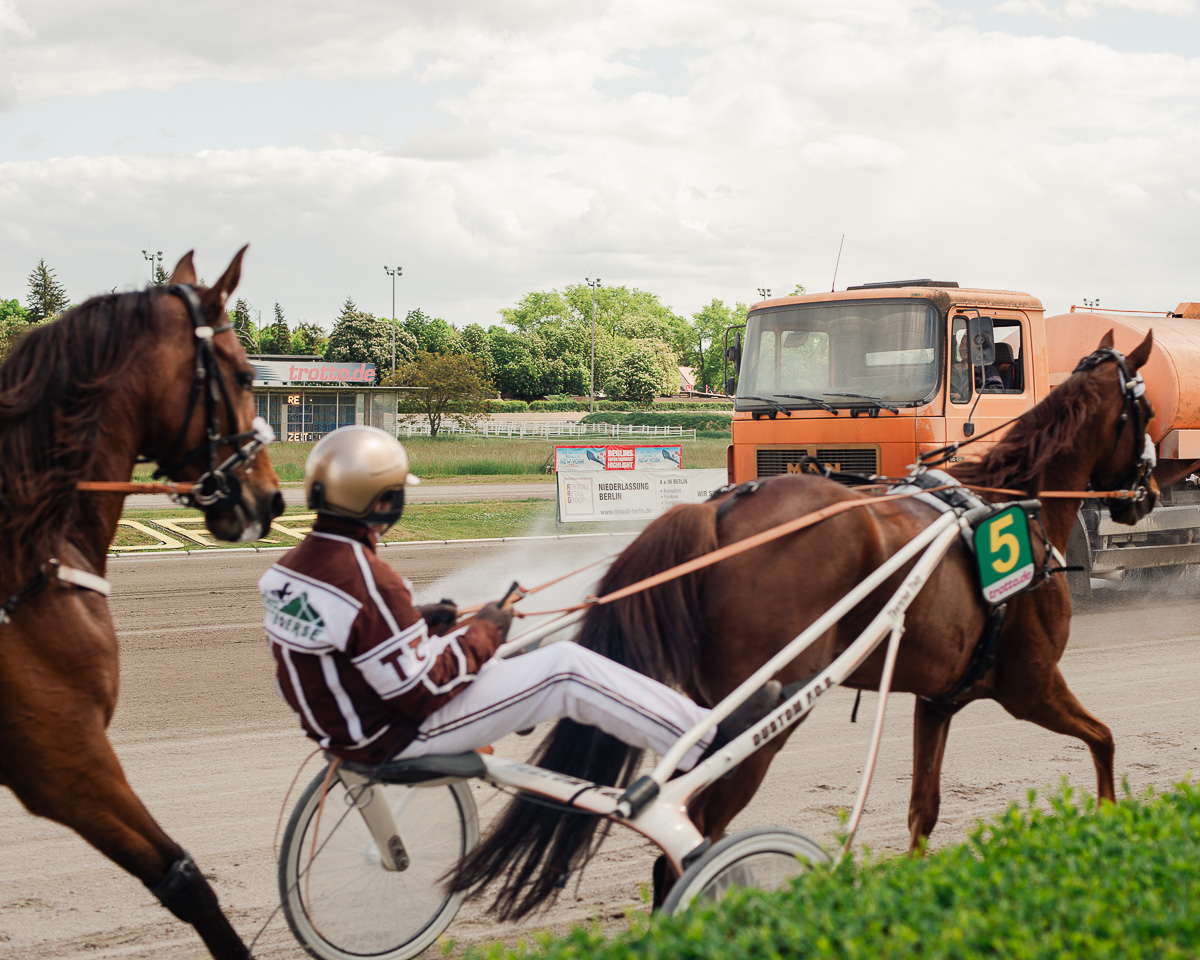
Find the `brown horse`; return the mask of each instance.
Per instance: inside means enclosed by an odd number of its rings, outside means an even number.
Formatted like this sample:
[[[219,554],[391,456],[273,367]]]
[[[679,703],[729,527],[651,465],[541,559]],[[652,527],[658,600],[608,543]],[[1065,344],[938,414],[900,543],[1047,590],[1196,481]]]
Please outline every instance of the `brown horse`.
[[[176,266],[170,288],[96,297],[27,335],[0,369],[0,599],[0,692],[0,778],[32,813],[63,823],[144,883],[178,917],[193,924],[215,957],[242,958],[250,954],[219,908],[215,894],[186,852],[167,836],[131,790],[105,732],[117,704],[118,643],[105,597],[106,554],[122,511],[124,495],[77,491],[78,481],[128,481],[139,455],[159,461],[161,472],[178,481],[199,480],[194,496],[215,536],[230,541],[258,539],[284,507],[278,481],[253,427],[252,369],[226,318],[223,305],[239,281],[243,247],[213,288],[197,287],[190,251]]]
[[[578,642],[681,689],[702,703],[715,704],[934,519],[935,508],[913,498],[854,509],[640,594],[589,610]],[[950,719],[973,699],[993,698],[1014,716],[1083,740],[1092,752],[1100,798],[1114,799],[1112,733],[1072,695],[1057,665],[1067,641],[1072,601],[1061,573],[1009,601],[990,670],[964,687],[962,683],[987,620],[968,548],[957,541],[909,608],[892,688],[916,694],[912,795],[909,812],[912,849],[919,850],[935,825],[940,801],[940,772]],[[1145,363],[1153,343],[1150,336],[1125,359],[1112,350],[1111,332],[1070,378],[1018,421],[990,454],[953,470],[961,482],[1037,493],[1145,486],[1143,499],[1110,499],[1113,520],[1133,524],[1152,507],[1157,493],[1142,446],[1151,411],[1134,372]],[[769,479],[748,495],[675,508],[654,522],[614,562],[599,585],[601,595],[804,514],[864,495],[820,476],[790,475]],[[596,822],[578,815],[555,815],[517,799],[497,826],[451,878],[453,887],[478,895],[492,879],[504,878],[493,910],[505,918],[524,915],[553,894],[569,870],[590,855]],[[560,720],[533,763],[604,784],[627,784],[641,759],[638,753],[599,731]],[[700,830],[714,841],[753,795],[786,737],[771,740],[736,771],[695,798],[689,812]],[[900,584],[905,567],[777,676],[786,683],[813,676],[855,639]],[[1064,553],[1081,499],[1047,499],[1041,516],[1050,542]],[[885,653],[881,647],[850,679],[848,686],[876,690]],[[656,893],[665,888],[662,858],[656,870]],[[1047,561],[1042,543],[1033,544],[1039,564]]]

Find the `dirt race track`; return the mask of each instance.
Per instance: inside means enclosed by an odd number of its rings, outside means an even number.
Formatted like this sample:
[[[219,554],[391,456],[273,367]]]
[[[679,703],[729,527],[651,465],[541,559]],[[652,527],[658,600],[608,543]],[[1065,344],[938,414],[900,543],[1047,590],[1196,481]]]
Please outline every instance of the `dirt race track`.
[[[270,555],[217,555],[115,561],[110,567],[112,606],[122,641],[122,697],[110,733],[133,786],[169,833],[190,851],[211,879],[234,924],[249,942],[278,903],[272,841],[283,798],[310,746],[274,692],[255,583]],[[1063,672],[1082,701],[1114,729],[1118,771],[1136,792],[1176,781],[1200,767],[1200,593],[1194,585],[1154,596],[1125,587],[1076,616]],[[0,794],[0,958],[195,958],[205,955],[199,939],[160,908],[144,888],[63,828],[28,815],[9,793]],[[1081,744],[1011,719],[993,704],[976,704],[958,717],[951,731],[935,845],[958,842],[976,819],[996,814],[1031,788],[1054,788],[1064,775],[1077,787],[1095,790],[1090,758]],[[766,785],[735,827],[775,824],[799,829],[828,844],[838,826],[837,809],[852,805],[874,711],[874,695],[865,695],[859,724],[848,723],[853,695],[835,690],[777,759]],[[419,601],[453,596],[464,604],[494,597],[504,590],[516,570],[527,585],[537,583],[624,544],[610,539],[390,549],[382,554],[415,581]],[[513,943],[524,929],[557,928],[595,916],[618,919],[648,879],[653,852],[633,831],[617,830],[577,887],[573,879],[553,910],[520,929],[490,924],[478,906],[468,904],[448,931],[461,944],[503,938]],[[911,697],[892,698],[881,760],[859,840],[875,850],[904,850],[910,756]],[[277,914],[255,949],[260,958],[296,958],[304,955]],[[485,825],[504,800],[480,785],[477,796]],[[498,743],[503,755],[526,756],[536,736]],[[586,585],[575,584],[558,597],[581,596]],[[301,782],[316,774],[314,761]]]

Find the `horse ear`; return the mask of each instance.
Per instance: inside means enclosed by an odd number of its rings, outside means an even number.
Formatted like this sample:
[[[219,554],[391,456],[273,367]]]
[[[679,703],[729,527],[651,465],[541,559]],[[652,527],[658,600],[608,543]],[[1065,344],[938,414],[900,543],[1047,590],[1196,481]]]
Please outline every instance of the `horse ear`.
[[[180,284],[195,284],[197,279],[193,263],[194,250],[189,250],[180,260],[175,267],[168,281],[169,285]]]
[[[237,287],[240,277],[242,259],[247,248],[248,243],[238,251],[225,271],[213,286],[203,292],[202,296],[206,309],[217,316],[224,310],[226,302],[233,291]]]
[[[1113,330],[1111,329],[1103,336],[1098,349],[1111,349],[1114,345],[1114,337]]]
[[[1126,357],[1127,363],[1131,370],[1135,371],[1142,367],[1148,359],[1153,343],[1153,331],[1150,330],[1140,345],[1136,348]]]

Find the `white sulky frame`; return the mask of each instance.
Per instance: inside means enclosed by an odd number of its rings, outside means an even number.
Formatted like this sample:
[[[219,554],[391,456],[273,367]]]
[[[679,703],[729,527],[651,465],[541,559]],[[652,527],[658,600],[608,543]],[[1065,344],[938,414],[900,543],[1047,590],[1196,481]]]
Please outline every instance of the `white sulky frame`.
[[[703,848],[706,842],[687,815],[687,804],[691,797],[725,775],[765,743],[778,736],[805,717],[824,693],[847,680],[888,636],[892,640],[885,674],[889,677],[907,609],[956,538],[970,522],[953,511],[940,516],[760,668],[714,708],[705,721],[682,736],[649,775],[650,798],[638,806],[628,792],[518,762],[483,754],[487,783],[551,799],[573,808],[625,823],[657,844],[680,871],[689,855]],[[919,559],[883,609],[841,655],[759,723],[729,743],[687,773],[671,779],[683,755],[706,734],[876,588],[919,555]],[[510,656],[580,619],[583,614],[570,614],[524,634],[501,647],[501,656]],[[883,717],[882,702],[871,752],[852,823],[861,814]]]

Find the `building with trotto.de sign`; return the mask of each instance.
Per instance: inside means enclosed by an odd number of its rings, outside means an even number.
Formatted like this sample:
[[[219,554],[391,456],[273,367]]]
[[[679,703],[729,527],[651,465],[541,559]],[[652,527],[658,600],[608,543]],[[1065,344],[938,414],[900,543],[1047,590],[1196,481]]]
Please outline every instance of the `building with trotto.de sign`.
[[[250,355],[249,360],[255,371],[254,389],[257,413],[269,422],[281,440],[309,442],[317,440],[341,426],[359,424],[375,426],[395,435],[397,423],[396,417],[398,398],[412,389],[376,386],[376,367],[370,363],[329,363],[319,357],[303,356]]]

